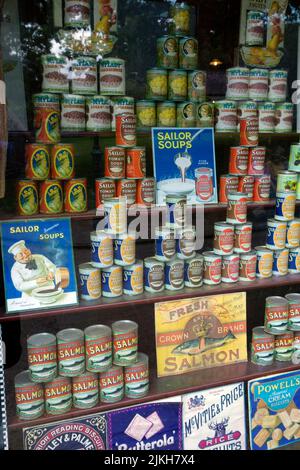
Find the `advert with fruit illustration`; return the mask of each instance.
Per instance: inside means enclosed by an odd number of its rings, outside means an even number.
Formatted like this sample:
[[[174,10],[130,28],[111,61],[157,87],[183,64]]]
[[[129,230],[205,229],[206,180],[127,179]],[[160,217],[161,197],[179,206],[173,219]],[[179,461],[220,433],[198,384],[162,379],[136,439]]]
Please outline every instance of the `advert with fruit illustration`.
[[[246,306],[246,293],[236,293],[160,303],[155,305],[155,321],[157,364],[158,377],[179,375],[198,370],[230,364],[247,361]]]

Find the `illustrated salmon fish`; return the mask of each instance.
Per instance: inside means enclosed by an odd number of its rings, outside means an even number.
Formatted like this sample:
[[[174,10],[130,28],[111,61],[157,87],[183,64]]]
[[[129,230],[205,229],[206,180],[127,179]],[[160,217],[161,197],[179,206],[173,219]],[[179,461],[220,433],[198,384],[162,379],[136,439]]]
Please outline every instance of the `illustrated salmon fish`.
[[[222,346],[227,343],[235,340],[236,338],[230,329],[230,331],[226,336],[222,338],[203,338],[203,344],[201,344],[201,339],[196,339],[185,342],[173,349],[172,354],[186,354],[192,356],[197,355],[209,350]]]

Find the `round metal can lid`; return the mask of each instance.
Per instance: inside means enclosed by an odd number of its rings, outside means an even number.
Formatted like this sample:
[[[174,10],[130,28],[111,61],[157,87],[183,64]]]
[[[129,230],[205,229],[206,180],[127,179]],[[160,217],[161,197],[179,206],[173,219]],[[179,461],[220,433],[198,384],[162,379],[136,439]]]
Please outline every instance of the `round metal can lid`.
[[[271,306],[288,306],[288,300],[285,298],[278,296],[272,296],[266,298],[266,305],[270,306],[271,303]]]
[[[216,254],[212,251],[206,251],[208,252],[203,252],[202,254],[204,258],[208,258],[221,259],[221,256],[220,256]]]
[[[143,353],[140,353],[140,351],[137,355],[137,361],[133,364],[126,366],[125,367],[125,371],[126,371],[132,368],[140,365],[144,365],[144,364],[148,365],[149,361],[149,356]]]
[[[28,336],[27,342],[28,346],[32,346],[39,347],[55,344],[56,344],[56,336],[52,334],[45,332],[46,333],[41,333],[35,334],[29,337]]]
[[[111,336],[112,332],[111,328],[105,325],[98,324],[100,325],[92,325],[86,328],[84,331],[85,336],[87,336],[91,339],[96,339],[100,337],[109,336]]]
[[[117,331],[118,333],[127,332],[138,329],[138,324],[135,322],[128,320],[122,320],[120,321],[115,322],[112,324],[112,328],[113,332],[116,332]]]
[[[256,248],[255,246],[255,251],[258,252],[273,253],[272,251],[265,246],[257,246]]]
[[[31,380],[31,375],[29,370],[27,370],[21,372],[15,376],[15,386],[29,386],[33,385],[40,386],[41,388],[41,384],[36,383]]]
[[[73,328],[69,328],[71,329],[66,329],[62,330],[57,333],[57,338],[64,341],[70,341],[74,340],[83,339],[84,337],[84,333],[82,330]]]
[[[103,230],[104,231],[99,231],[91,232],[90,237],[92,241],[100,241],[106,238],[112,238],[112,235],[108,233]]]
[[[274,339],[274,337],[273,335],[266,332],[263,326],[259,326],[254,328],[253,327],[252,333],[253,335],[253,339],[262,338]]]
[[[295,302],[300,303],[300,294],[296,293],[292,293],[285,296],[285,298],[291,303]]]
[[[123,367],[121,366],[116,365],[112,365],[108,370],[100,373],[100,378],[105,377],[111,373],[113,372],[119,374],[121,373],[123,376]]]
[[[78,266],[78,267],[80,274],[90,274],[92,272],[99,271],[100,273],[100,269],[96,267],[93,266],[92,263],[88,262],[89,263],[83,263]]]
[[[71,385],[71,378],[69,377],[63,376],[59,376],[58,374],[58,376],[54,378],[51,382],[47,382],[45,385],[45,388],[49,388],[54,386],[55,384],[59,383],[64,384]]]
[[[154,265],[158,265],[164,268],[165,264],[164,262],[158,260],[154,257],[149,257],[144,259],[144,263],[146,267],[149,267]]]

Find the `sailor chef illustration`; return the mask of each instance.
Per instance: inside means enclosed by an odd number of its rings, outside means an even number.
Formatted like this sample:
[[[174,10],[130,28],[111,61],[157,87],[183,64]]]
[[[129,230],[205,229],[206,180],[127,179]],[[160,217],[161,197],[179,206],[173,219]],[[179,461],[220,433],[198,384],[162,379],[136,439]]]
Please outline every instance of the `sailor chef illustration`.
[[[11,270],[11,277],[15,288],[22,293],[22,297],[30,296],[33,290],[38,287],[54,286],[53,282],[55,278],[56,267],[48,258],[43,255],[36,254],[32,254],[30,250],[26,247],[24,239],[14,244],[9,248],[8,253],[14,255],[15,262]]]

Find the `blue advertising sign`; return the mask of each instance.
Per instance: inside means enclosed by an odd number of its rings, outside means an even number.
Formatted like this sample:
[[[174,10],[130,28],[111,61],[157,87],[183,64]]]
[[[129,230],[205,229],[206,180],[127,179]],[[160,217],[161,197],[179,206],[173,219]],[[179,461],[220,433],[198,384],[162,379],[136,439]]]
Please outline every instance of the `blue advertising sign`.
[[[154,170],[154,175],[157,182],[157,197],[156,201],[158,205],[164,204],[166,195],[186,195],[188,199],[188,204],[209,204],[218,202],[214,136],[214,128],[152,128],[152,139]]]
[[[55,308],[62,306],[74,305],[78,303],[76,278],[74,266],[72,237],[70,219],[63,219],[31,220],[20,220],[1,223],[1,240],[4,280],[7,312],[13,312],[46,308]]]

